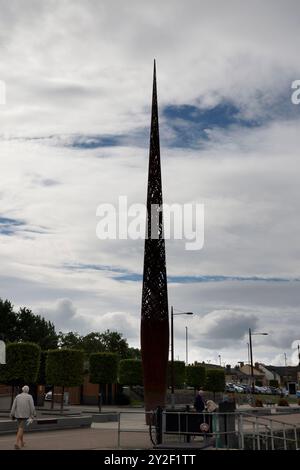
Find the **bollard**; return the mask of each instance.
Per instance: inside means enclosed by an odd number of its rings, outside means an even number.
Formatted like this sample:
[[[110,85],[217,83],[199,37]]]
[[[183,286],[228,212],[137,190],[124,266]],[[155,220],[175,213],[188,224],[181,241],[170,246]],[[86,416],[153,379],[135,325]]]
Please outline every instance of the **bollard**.
[[[155,424],[156,428],[156,441],[157,445],[158,445],[162,443],[162,415],[163,411],[162,407],[159,406],[156,411],[156,420]]]
[[[235,432],[235,412],[236,406],[235,401],[223,401],[219,403],[219,417],[220,447],[231,448],[236,448],[237,442],[237,438]]]
[[[98,396],[98,402],[99,412],[101,412],[102,408],[102,393],[99,393]]]

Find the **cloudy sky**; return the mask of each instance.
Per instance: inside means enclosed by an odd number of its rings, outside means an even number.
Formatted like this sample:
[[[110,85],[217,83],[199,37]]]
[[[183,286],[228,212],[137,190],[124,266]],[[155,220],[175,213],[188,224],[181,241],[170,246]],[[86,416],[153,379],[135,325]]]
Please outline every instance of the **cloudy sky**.
[[[26,305],[55,323],[57,330],[86,333],[92,330],[116,329],[124,334],[132,346],[139,346],[139,326],[143,256],[143,240],[99,240],[96,236],[96,209],[100,203],[117,204],[119,195],[126,195],[130,203],[145,203],[146,191],[153,57],[157,60],[163,187],[165,203],[203,203],[205,208],[205,242],[202,251],[186,251],[184,241],[171,239],[166,242],[169,285],[169,303],[178,311],[194,311],[194,317],[181,315],[175,318],[175,356],[185,360],[185,325],[189,334],[189,360],[207,360],[234,364],[247,358],[247,331],[268,332],[268,336],[253,338],[254,359],[283,365],[286,352],[289,365],[295,361],[295,347],[300,339],[299,313],[300,297],[299,143],[300,107],[291,103],[291,83],[300,77],[300,66],[298,58],[300,4],[296,1],[188,1],[48,0],[0,0],[0,78],[6,85],[6,104],[0,104],[0,251],[1,257],[0,296],[11,300],[16,307]]]

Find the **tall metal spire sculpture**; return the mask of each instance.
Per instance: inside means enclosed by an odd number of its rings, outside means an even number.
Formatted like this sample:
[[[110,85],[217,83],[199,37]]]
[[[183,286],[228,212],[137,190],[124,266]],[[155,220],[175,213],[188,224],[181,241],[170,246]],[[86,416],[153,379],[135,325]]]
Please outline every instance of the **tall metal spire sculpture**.
[[[167,374],[169,343],[169,330],[168,307],[167,282],[165,251],[165,243],[163,231],[162,196],[159,132],[156,79],[156,66],[154,62],[152,108],[151,124],[147,200],[147,217],[144,259],[143,284],[141,319],[141,344],[144,380],[144,398],[146,411],[165,405],[165,401],[167,385]]]

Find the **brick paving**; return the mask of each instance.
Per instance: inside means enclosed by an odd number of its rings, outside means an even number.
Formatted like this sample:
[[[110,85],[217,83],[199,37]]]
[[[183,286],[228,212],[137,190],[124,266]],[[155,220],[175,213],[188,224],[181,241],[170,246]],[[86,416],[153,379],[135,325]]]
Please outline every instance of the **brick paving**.
[[[37,432],[25,434],[24,439],[26,445],[23,450],[84,450],[107,449],[118,449],[118,439],[117,430],[109,429],[97,429],[89,428],[87,429],[80,429],[45,432]],[[128,449],[147,449],[152,447],[148,434],[136,433],[123,433],[121,436],[121,448]],[[15,435],[0,436],[0,450],[10,450],[14,448],[15,439]]]
[[[35,450],[82,450],[105,449],[118,449],[118,423],[114,422],[107,423],[94,423],[91,428],[73,429],[54,431],[30,432],[25,434],[26,449]],[[150,449],[153,447],[149,436],[148,428],[145,424],[145,417],[143,409],[104,407],[102,411],[121,411],[121,431],[120,449]],[[258,416],[259,422],[266,423],[265,418],[274,420],[274,429],[280,427],[276,420],[286,423],[287,427],[290,425],[297,425],[300,429],[300,413],[281,415],[276,413],[264,417]],[[8,450],[13,449],[15,441],[15,436],[12,434],[0,436],[0,450]],[[88,407],[72,407],[71,411],[75,410],[85,412]],[[91,413],[98,410],[96,408],[90,408]],[[250,423],[244,427],[251,427]],[[255,418],[250,418],[251,422]]]

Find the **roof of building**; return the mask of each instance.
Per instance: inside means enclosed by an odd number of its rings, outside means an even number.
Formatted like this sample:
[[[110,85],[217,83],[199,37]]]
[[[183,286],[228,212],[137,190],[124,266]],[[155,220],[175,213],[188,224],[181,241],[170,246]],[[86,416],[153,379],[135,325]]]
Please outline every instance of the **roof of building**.
[[[280,366],[264,365],[265,368],[276,373],[281,376],[292,375],[298,372],[300,372],[300,366]]]
[[[226,369],[225,370],[225,374],[227,375],[231,374],[229,375],[235,375],[239,377],[244,377],[248,375],[248,374],[244,372],[239,369],[233,368],[228,369],[230,368]]]

